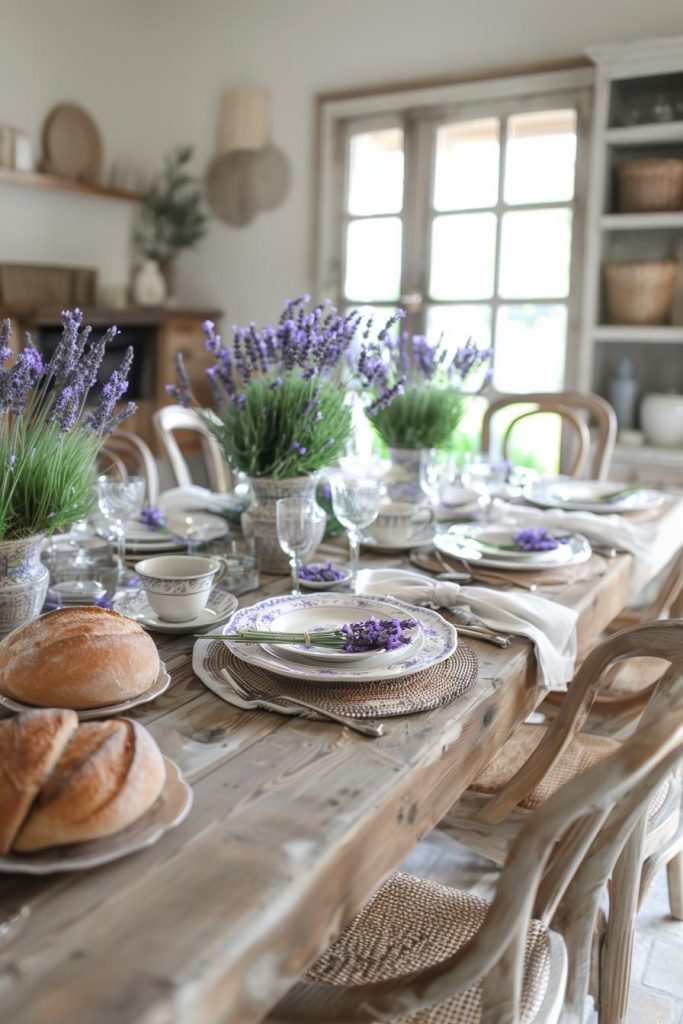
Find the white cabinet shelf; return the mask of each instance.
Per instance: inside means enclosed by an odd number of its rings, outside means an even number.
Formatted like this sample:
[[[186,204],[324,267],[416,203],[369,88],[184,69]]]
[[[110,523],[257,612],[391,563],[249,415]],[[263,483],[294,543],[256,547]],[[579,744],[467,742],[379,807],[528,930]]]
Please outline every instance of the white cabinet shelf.
[[[647,145],[653,145],[683,143],[683,120],[610,128],[606,129],[604,137],[607,144],[621,147]]]
[[[593,330],[593,337],[596,341],[618,343],[617,342],[683,344],[683,326],[663,326],[597,325]]]
[[[683,210],[679,211],[672,211],[649,213],[616,213],[603,215],[601,219],[601,225],[604,231],[675,230],[683,230]]]

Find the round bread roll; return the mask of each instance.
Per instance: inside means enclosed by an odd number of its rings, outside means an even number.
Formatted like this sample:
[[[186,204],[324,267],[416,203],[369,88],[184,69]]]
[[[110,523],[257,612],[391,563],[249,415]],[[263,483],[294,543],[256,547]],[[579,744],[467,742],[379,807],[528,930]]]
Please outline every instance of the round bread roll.
[[[26,704],[41,707],[62,707],[84,709],[126,701],[139,695],[151,687],[159,673],[159,657],[153,640],[136,622],[118,613],[92,606],[56,610],[16,629],[0,643],[0,693]]]
[[[80,723],[35,802],[13,844],[14,852],[30,852],[50,847],[97,839],[121,831],[136,821],[155,803],[165,784],[165,765],[157,744],[144,727],[127,718]]]

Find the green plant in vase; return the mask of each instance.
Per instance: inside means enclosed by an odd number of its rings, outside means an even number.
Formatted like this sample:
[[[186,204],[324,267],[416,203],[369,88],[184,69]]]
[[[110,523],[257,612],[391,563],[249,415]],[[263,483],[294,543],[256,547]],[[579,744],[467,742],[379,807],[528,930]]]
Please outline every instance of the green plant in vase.
[[[276,499],[299,493],[313,499],[319,471],[336,462],[346,449],[353,428],[348,393],[351,388],[367,394],[372,413],[391,402],[402,390],[401,380],[388,387],[382,352],[399,310],[372,339],[372,320],[365,321],[356,310],[343,316],[327,302],[308,308],[308,296],[287,303],[276,326],[234,328],[232,345],[226,345],[208,320],[205,325],[207,348],[215,361],[207,371],[214,398],[214,415],[203,413],[231,466],[249,475],[255,499],[244,520],[256,536],[260,568],[271,571],[289,571],[275,536],[274,513]],[[178,362],[177,382],[168,388],[173,397],[183,405],[195,404],[181,358]]]
[[[402,392],[389,405],[368,409],[367,415],[383,442],[387,445],[392,463],[392,470],[386,482],[391,496],[398,499],[423,500],[419,482],[421,453],[426,450],[451,448],[469,398],[482,393],[492,377],[489,365],[492,349],[479,349],[470,338],[465,345],[453,350],[442,337],[435,343],[423,336],[403,333],[398,339],[387,339],[384,353],[387,369],[385,385],[389,388],[398,381],[403,381]]]
[[[90,339],[90,327],[83,327],[80,310],[62,313],[63,335],[49,363],[29,341],[16,356],[10,345],[12,327],[8,319],[0,324],[0,531],[0,636],[40,611],[47,588],[47,572],[39,561],[40,544],[45,536],[68,527],[91,512],[94,502],[98,455],[106,436],[136,408],[131,404],[119,412],[116,407],[126,391],[134,351],[129,347],[119,368],[100,386],[96,379],[108,344],[119,332],[115,326],[99,338]],[[95,404],[87,404],[90,397],[96,398]]]

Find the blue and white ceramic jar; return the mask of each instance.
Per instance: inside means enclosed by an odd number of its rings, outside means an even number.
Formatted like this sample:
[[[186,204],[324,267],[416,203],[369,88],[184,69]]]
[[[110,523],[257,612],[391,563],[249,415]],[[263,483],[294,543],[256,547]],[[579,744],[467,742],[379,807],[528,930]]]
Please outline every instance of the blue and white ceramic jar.
[[[0,541],[0,637],[40,614],[48,588],[49,572],[40,560],[40,551],[44,535],[35,535],[30,537],[14,540]]]

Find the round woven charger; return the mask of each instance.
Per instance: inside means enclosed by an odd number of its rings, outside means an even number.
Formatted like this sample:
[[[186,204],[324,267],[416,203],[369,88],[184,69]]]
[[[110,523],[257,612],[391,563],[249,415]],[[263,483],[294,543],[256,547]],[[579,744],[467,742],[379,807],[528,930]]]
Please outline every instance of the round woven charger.
[[[334,713],[356,718],[371,718],[404,715],[426,711],[448,703],[466,693],[475,683],[478,673],[478,660],[473,648],[460,642],[450,658],[421,672],[412,674],[401,678],[353,683],[313,682],[283,677],[247,663],[234,656],[221,641],[212,643],[205,656],[205,667],[222,684],[221,669],[226,668],[247,688],[256,690],[264,697],[290,696],[313,703]]]
[[[606,567],[606,560],[593,553],[587,561],[575,565],[554,567],[541,570],[531,569],[523,570],[503,569],[499,568],[490,570],[496,577],[503,576],[513,581],[551,586],[574,583],[595,578],[604,574]],[[434,556],[433,549],[411,552],[411,561],[419,567],[434,572],[443,572],[443,566]],[[487,568],[473,563],[467,563],[475,575],[484,579],[487,575]],[[465,572],[465,567],[459,564],[457,558],[453,556],[447,560],[457,572],[460,568]],[[476,578],[471,585],[477,586]]]

